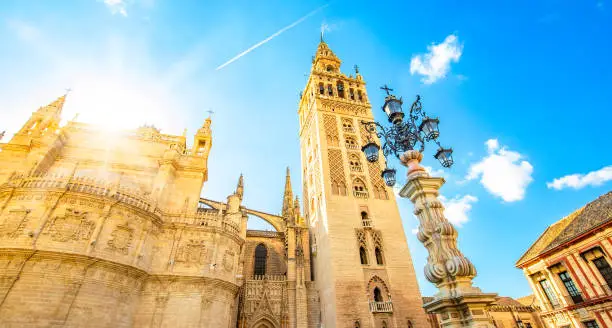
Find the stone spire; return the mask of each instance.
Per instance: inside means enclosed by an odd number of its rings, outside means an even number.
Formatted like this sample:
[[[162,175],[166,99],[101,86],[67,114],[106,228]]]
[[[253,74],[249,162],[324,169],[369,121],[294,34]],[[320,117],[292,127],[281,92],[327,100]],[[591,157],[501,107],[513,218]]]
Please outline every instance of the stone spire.
[[[51,116],[55,116],[59,117],[61,114],[65,101],[67,94],[64,94],[51,103],[46,106],[42,107],[41,107],[36,111],[39,113]]]
[[[338,72],[341,64],[341,61],[334,53],[329,47],[322,37],[313,60],[313,67],[321,70],[325,70],[329,71],[328,68],[331,68],[334,72]]]
[[[241,174],[238,181],[235,193],[242,201],[243,198],[244,186],[244,182],[243,175]]]
[[[282,216],[286,218],[290,218],[292,216],[293,208],[293,195],[290,176],[290,171],[289,167],[287,167],[286,172],[286,177],[284,193],[283,197]]]

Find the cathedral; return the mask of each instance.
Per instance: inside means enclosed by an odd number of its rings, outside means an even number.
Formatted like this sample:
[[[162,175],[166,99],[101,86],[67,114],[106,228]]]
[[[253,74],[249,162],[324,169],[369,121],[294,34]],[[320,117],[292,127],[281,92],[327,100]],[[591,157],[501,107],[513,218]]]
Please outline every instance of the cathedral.
[[[374,120],[363,77],[341,73],[341,61],[322,39],[312,60],[311,74],[301,96],[298,109],[303,206],[295,196],[288,168],[285,177],[285,188],[279,215],[242,206],[246,178],[236,176],[236,190],[224,200],[211,200],[199,196],[209,175],[207,163],[213,139],[211,118],[206,119],[188,144],[186,135],[165,135],[153,126],[142,126],[134,130],[109,133],[93,125],[72,120],[60,125],[66,95],[35,111],[8,143],[0,143],[0,327],[159,327],[296,328],[335,327],[356,328],[429,327],[395,197],[382,180],[380,163],[368,163],[359,148],[373,137],[359,122]],[[276,231],[247,230],[248,216],[256,216],[270,223]]]

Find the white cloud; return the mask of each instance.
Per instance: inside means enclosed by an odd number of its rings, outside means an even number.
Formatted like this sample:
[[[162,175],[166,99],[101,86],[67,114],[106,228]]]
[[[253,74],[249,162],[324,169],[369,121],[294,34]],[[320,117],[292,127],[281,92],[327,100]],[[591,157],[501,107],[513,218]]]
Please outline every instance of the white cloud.
[[[448,199],[440,194],[439,198],[444,205],[445,209],[444,214],[448,221],[456,226],[461,227],[465,223],[469,221],[468,214],[472,208],[472,204],[478,201],[478,198],[474,196],[468,194],[461,197],[456,195],[453,199]]]
[[[112,14],[119,14],[125,17],[129,16],[128,15],[126,9],[126,2],[123,0],[104,0],[104,4],[108,7]]]
[[[419,230],[418,227],[416,228],[411,229],[411,233],[415,235],[417,234]]]
[[[423,167],[428,174],[433,177],[445,177],[446,179],[446,172],[442,169],[434,169],[430,166],[423,166]]]
[[[598,170],[590,172],[586,174],[573,174],[554,179],[552,182],[547,182],[547,187],[553,189],[560,190],[566,188],[580,189],[587,186],[599,186],[603,184],[608,181],[612,180],[612,165],[601,168]]]
[[[488,155],[483,158],[478,162],[471,165],[468,175],[466,176],[466,180],[471,180],[479,178],[482,185],[492,194],[501,198],[507,202],[511,202],[520,200],[524,198],[526,187],[533,181],[532,177],[533,167],[530,163],[522,159],[523,155],[517,152],[508,150],[506,147],[500,145],[496,139],[491,139],[486,141]]]
[[[410,65],[410,71],[411,75],[418,74],[423,76],[421,81],[426,84],[431,84],[442,78],[444,78],[450,70],[450,66],[451,62],[458,62],[462,54],[463,49],[463,45],[459,43],[457,36],[454,33],[445,38],[444,42],[437,44],[432,44],[427,47],[429,52],[424,54],[419,54],[412,57]]]

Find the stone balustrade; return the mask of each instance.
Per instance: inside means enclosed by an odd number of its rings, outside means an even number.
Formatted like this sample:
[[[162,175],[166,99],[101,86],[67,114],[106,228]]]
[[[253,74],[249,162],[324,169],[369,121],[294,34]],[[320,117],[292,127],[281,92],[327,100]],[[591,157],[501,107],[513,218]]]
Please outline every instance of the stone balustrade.
[[[374,313],[389,313],[393,312],[393,306],[391,301],[381,302],[376,302],[372,301],[374,302],[370,302],[370,311]]]
[[[259,280],[278,281],[284,281],[286,280],[286,276],[284,275],[254,275],[252,280]]]
[[[137,190],[107,183],[103,181],[87,177],[79,177],[48,174],[22,175],[16,174],[9,178],[7,182],[0,186],[0,188],[20,188],[33,189],[37,188],[46,189],[63,189],[71,192],[87,194],[102,197],[108,197],[123,203],[140,209],[146,211],[152,212],[156,215],[162,216],[165,222],[198,226],[202,226],[220,229],[232,235],[239,236],[241,228],[238,224],[224,219],[224,212],[216,209],[210,209],[200,208],[194,213],[189,213],[179,212],[175,213],[155,207],[154,202],[149,196]]]

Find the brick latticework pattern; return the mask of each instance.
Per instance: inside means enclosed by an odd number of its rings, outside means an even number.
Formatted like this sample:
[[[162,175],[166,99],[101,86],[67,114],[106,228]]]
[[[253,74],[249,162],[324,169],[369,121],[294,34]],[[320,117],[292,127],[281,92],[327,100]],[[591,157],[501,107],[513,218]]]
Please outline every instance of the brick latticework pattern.
[[[328,149],[328,161],[330,168],[329,170],[330,174],[330,181],[332,186],[333,194],[345,196],[347,192],[346,189],[347,184],[346,181],[344,167],[344,162],[342,158],[342,154],[341,150],[337,149]]]
[[[324,126],[328,145],[331,146],[339,146],[339,137],[336,117],[331,115],[325,115],[323,116],[324,120]]]
[[[372,188],[372,192],[375,198],[385,200],[389,198],[387,189],[381,175],[382,171],[379,163],[372,163],[368,162],[368,169],[370,177]]]

